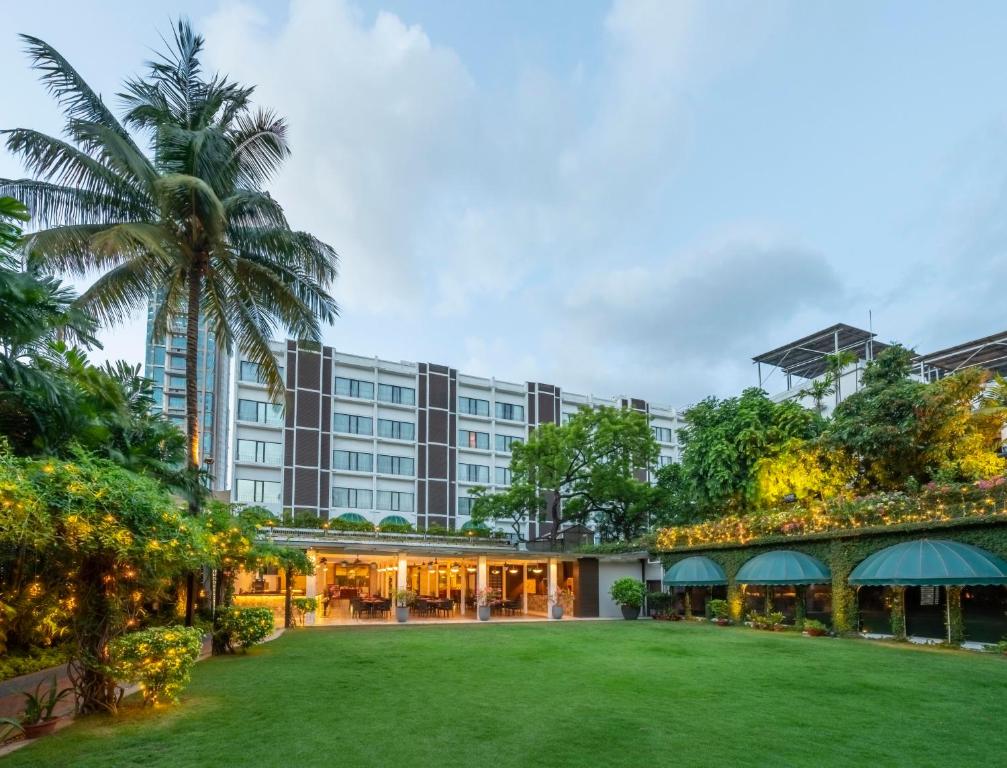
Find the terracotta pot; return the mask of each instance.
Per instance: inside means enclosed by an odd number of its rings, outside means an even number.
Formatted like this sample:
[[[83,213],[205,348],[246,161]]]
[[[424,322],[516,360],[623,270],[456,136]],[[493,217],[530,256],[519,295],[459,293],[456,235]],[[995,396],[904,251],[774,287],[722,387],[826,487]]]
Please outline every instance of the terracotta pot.
[[[718,626],[728,626],[730,623],[728,619],[719,618],[715,620],[715,622]]]
[[[825,630],[819,629],[806,629],[803,633],[809,636],[816,637],[823,636],[827,634]]]
[[[24,731],[25,737],[29,739],[37,738],[49,734],[53,732],[60,718],[55,717],[33,724],[26,724],[22,726]]]

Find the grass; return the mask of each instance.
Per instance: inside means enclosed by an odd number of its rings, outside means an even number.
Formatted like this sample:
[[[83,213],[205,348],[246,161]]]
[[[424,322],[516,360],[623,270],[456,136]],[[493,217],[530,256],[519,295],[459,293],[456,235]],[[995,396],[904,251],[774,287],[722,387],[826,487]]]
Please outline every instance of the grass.
[[[198,665],[181,705],[151,710],[128,707],[116,719],[91,716],[4,759],[6,766],[72,765],[78,768],[121,766],[430,766],[629,766],[648,765],[705,766],[984,766],[1001,764],[1007,701],[1007,661],[990,655],[698,625],[643,621],[298,630],[243,656],[211,659]]]

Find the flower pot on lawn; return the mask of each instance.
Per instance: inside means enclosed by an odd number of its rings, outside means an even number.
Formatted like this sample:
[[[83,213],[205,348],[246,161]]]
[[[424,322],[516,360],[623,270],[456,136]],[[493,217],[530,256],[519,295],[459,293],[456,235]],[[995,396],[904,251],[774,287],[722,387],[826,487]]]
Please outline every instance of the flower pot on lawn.
[[[478,606],[477,612],[478,614],[478,619],[481,621],[488,621],[491,616],[491,606],[486,605],[484,606]]]
[[[552,606],[551,610],[552,618],[557,620],[562,619],[564,614],[564,610],[562,604],[557,603]]]
[[[809,636],[816,637],[824,636],[827,634],[826,630],[820,629],[805,629],[804,634]]]
[[[396,619],[398,623],[406,623],[408,619],[409,615],[409,606],[396,606]]]
[[[60,718],[53,717],[46,720],[31,724],[25,724],[22,726],[26,739],[32,739],[47,735],[53,732]]]
[[[621,608],[622,614],[624,619],[629,620],[634,620],[638,618],[639,614],[639,608],[627,605],[622,605]]]

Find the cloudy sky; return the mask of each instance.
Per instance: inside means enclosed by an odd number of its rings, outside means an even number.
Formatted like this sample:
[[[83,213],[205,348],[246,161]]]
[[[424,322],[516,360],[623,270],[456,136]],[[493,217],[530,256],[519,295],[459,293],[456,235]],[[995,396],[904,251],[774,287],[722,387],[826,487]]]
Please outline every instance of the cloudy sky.
[[[336,292],[343,314],[325,340],[346,352],[450,364],[467,373],[556,383],[571,391],[632,395],[680,407],[708,394],[729,395],[756,382],[751,356],[840,320],[866,328],[870,311],[878,336],[927,351],[1004,329],[1002,290],[1007,273],[1007,5],[1000,3],[601,2],[360,0],[201,3],[38,2],[5,6],[0,56],[4,82],[0,126],[60,130],[60,116],[31,73],[15,33],[32,33],[55,45],[113,105],[119,82],[138,72],[178,14],[188,15],[207,38],[207,64],[257,88],[258,99],[290,119],[293,156],[272,189],[294,224],[332,243],[343,259]],[[143,317],[105,333],[105,356],[142,359]],[[0,153],[0,176],[19,176],[17,163]]]

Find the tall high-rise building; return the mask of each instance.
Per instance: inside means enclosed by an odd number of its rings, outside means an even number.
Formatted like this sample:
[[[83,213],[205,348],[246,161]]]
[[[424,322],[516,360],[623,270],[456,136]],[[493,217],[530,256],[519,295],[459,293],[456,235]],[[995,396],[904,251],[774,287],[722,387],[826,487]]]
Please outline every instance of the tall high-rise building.
[[[230,358],[217,344],[213,333],[202,322],[199,333],[197,387],[200,406],[199,416],[201,465],[212,478],[211,487],[214,491],[227,489],[227,457],[229,422]],[[145,376],[153,381],[155,402],[184,432],[186,411],[185,394],[186,380],[185,359],[186,345],[185,318],[177,318],[172,322],[164,338],[153,338],[153,320],[158,305],[152,300],[148,308],[146,343]]]

